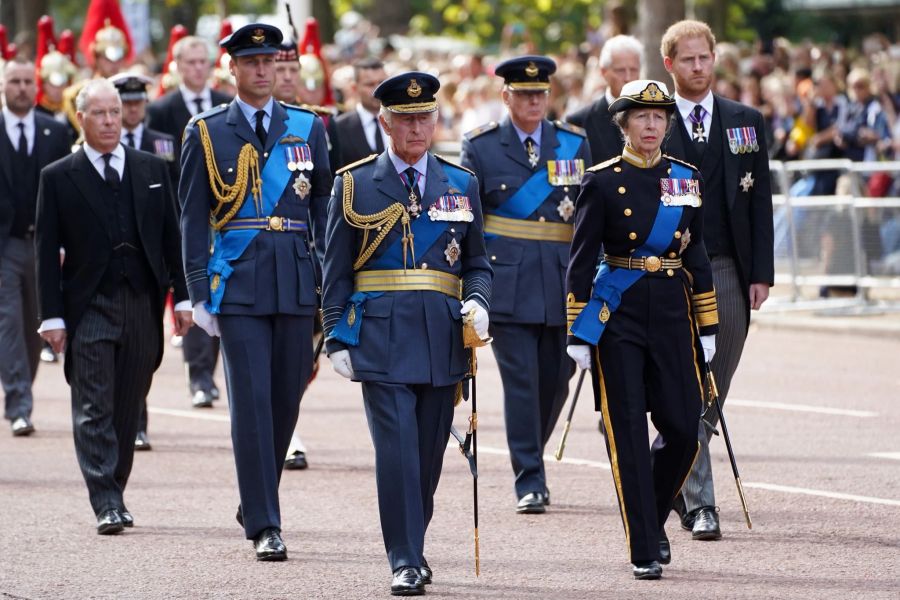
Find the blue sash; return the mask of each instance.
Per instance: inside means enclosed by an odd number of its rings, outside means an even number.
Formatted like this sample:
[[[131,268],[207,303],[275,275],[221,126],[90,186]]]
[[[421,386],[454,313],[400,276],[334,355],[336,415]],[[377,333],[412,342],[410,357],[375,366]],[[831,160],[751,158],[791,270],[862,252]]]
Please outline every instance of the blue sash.
[[[330,337],[350,346],[358,346],[365,302],[369,299],[381,296],[384,292],[356,292],[348,300],[348,304],[340,319],[333,329]],[[445,221],[434,221],[427,217],[428,210],[424,209],[422,214],[411,226],[414,242],[421,252],[422,257],[446,230],[447,226]],[[403,269],[403,252],[402,237],[398,237],[379,258],[366,265],[365,271]],[[470,177],[469,172],[457,166],[443,163],[442,167],[450,182],[450,186],[462,191],[468,188]]]
[[[208,263],[207,272],[210,278],[210,298],[206,306],[211,314],[220,313],[220,305],[225,291],[226,283],[233,271],[230,262],[240,257],[261,230],[257,229],[219,231],[215,233],[213,253]],[[235,218],[253,218],[272,215],[292,176],[285,161],[275,159],[274,154],[266,162],[261,174],[262,182],[262,215],[258,214],[250,191]],[[304,140],[308,139],[316,115],[306,111],[289,110],[285,135],[298,136]]]
[[[644,275],[646,271],[618,268],[613,271],[606,262],[602,263],[594,280],[591,298],[574,322],[571,328],[572,335],[593,345],[597,345],[611,315],[618,308],[623,293]],[[659,256],[668,246],[680,221],[683,210],[683,206],[666,206],[660,201],[658,211],[650,233],[645,243],[633,253],[635,257]],[[671,162],[671,177],[677,179],[689,179],[693,177],[690,169],[680,164]],[[601,321],[601,312],[606,308],[605,318]]]
[[[491,212],[502,217],[518,219],[525,219],[535,211],[547,198],[554,189],[548,179],[548,172],[546,163],[537,171],[505,202]],[[563,130],[556,130],[560,145],[556,153],[556,160],[573,160],[584,139],[580,136]],[[486,234],[486,238],[492,234]]]

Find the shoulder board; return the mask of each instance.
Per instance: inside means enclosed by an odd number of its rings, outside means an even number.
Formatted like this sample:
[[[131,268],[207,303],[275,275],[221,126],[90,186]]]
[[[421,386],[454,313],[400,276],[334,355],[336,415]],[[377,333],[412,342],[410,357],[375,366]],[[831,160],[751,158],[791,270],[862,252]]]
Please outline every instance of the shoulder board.
[[[473,176],[476,174],[471,170],[452,161],[438,154],[434,154],[434,157],[443,163],[458,169],[466,172]]]
[[[481,135],[491,131],[499,127],[499,123],[492,120],[491,122],[476,128],[464,134],[464,138],[471,140]]]
[[[690,163],[681,159],[671,156],[667,154],[663,154],[662,156],[671,162],[675,162],[686,166],[695,171],[700,171],[697,167]]]
[[[333,116],[336,111],[330,107],[315,105],[307,104],[303,104],[298,106],[288,105],[290,107],[308,111],[313,113],[319,116]]]
[[[586,130],[578,126],[559,120],[554,121],[554,123],[557,128],[580,136],[582,137],[586,137]]]
[[[314,110],[310,106],[306,105],[297,105],[279,101],[280,105],[287,110],[294,110],[313,113],[316,114]]]
[[[595,172],[600,171],[613,165],[621,161],[622,157],[618,155],[607,160],[597,164],[587,169],[587,171],[591,172]]]
[[[228,106],[227,102],[219,105],[215,106],[208,110],[198,114],[192,117],[187,125],[194,125],[198,120],[202,119],[206,119],[224,112]]]
[[[380,155],[374,153],[366,157],[357,161],[347,165],[335,171],[335,175],[340,175],[344,173],[357,167],[361,166],[374,160]]]

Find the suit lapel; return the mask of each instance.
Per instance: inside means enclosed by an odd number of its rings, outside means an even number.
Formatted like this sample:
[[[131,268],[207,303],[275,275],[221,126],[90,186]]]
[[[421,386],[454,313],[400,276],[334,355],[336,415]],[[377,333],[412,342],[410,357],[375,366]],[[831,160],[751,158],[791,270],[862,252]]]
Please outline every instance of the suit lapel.
[[[108,215],[101,197],[97,190],[97,185],[105,185],[98,177],[94,177],[96,170],[90,162],[83,148],[77,151],[73,158],[72,165],[69,175],[84,200],[97,216],[100,223],[104,223],[103,230],[109,235]]]
[[[557,159],[557,149],[560,145],[557,134],[556,127],[549,121],[545,119],[542,124],[542,128],[540,146],[540,158],[538,166],[544,165],[548,161]]]
[[[355,112],[350,119],[350,137],[353,141],[354,145],[359,148],[365,148],[368,150],[363,154],[367,155],[377,151],[370,146],[363,127],[361,118],[358,113]],[[380,129],[377,135],[380,134]]]
[[[125,147],[125,164],[131,189],[132,200],[138,233],[143,242],[143,218],[147,210],[147,192],[149,185],[150,165],[146,155],[139,151]]]
[[[50,148],[49,137],[51,133],[50,129],[44,126],[39,118],[39,115],[36,111],[34,115],[35,124],[33,156],[36,161],[39,169],[49,163],[48,154]]]
[[[510,118],[507,116],[500,125],[500,142],[503,147],[505,152],[511,159],[527,168],[527,169],[532,170],[524,145],[520,140]]]
[[[288,112],[282,107],[280,103],[276,101],[273,104],[272,114],[266,140],[266,151],[270,152],[279,139],[284,135],[287,130],[286,122],[288,119]]]
[[[228,106],[226,117],[226,123],[233,127],[234,133],[247,142],[253,145],[261,154],[262,150],[261,143],[255,132],[250,126],[247,120],[244,116],[236,100]]]
[[[422,206],[424,214],[419,218],[428,218],[426,214],[431,205],[435,203],[440,197],[446,193],[449,187],[448,177],[437,159],[429,153],[428,160],[425,189]]]
[[[192,117],[191,112],[185,103],[183,96],[180,90],[177,89],[172,92],[172,100],[173,110],[172,123],[188,123]]]
[[[13,178],[12,167],[12,157],[8,152],[13,149],[12,140],[8,139],[5,126],[5,119],[1,111],[0,114],[0,164],[10,190],[15,186],[15,182]],[[3,138],[7,139],[9,143],[3,143]]]
[[[387,152],[383,152],[376,160],[376,167],[372,178],[377,182],[376,186],[389,200],[388,205],[392,202],[399,202],[406,206],[409,193],[401,181]]]

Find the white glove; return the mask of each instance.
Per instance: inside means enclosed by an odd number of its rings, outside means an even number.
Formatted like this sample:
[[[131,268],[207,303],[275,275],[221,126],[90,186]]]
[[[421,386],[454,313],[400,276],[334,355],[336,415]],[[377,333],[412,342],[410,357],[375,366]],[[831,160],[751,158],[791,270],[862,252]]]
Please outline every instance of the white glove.
[[[353,370],[349,350],[340,350],[328,355],[328,357],[332,364],[333,370],[340,375],[348,379],[353,379]]]
[[[700,341],[704,354],[705,360],[707,363],[711,362],[715,354],[716,348],[715,339],[715,335],[705,335],[700,337]]]
[[[218,321],[216,316],[209,313],[203,301],[197,303],[193,306],[192,313],[193,322],[206,332],[209,336],[216,337],[220,337],[220,330],[218,325]]]
[[[591,370],[591,346],[579,344],[577,345],[568,345],[566,349],[567,354],[571,357],[579,368],[583,370]]]
[[[489,322],[489,317],[487,311],[479,304],[473,300],[468,300],[462,304],[461,313],[464,316],[474,309],[475,312],[473,325],[478,336],[483,339],[488,336]]]

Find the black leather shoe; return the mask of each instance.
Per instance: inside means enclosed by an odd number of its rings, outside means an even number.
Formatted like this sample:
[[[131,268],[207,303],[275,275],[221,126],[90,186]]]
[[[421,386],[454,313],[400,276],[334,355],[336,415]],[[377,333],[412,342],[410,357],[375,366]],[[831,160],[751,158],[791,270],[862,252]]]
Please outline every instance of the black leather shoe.
[[[540,514],[546,512],[544,494],[540,492],[531,492],[519,499],[516,509],[517,514]]]
[[[144,431],[138,431],[135,441],[135,451],[148,451],[152,449],[152,446],[149,440],[147,433]]]
[[[543,502],[545,506],[549,506],[551,504],[550,499],[550,494],[549,489],[545,488]]]
[[[109,509],[102,512],[97,518],[97,533],[100,535],[110,535],[117,534],[123,531],[124,525],[121,515],[118,509]]]
[[[256,557],[258,561],[283,561],[287,559],[287,551],[280,534],[279,530],[275,528],[266,528],[254,538],[254,546],[256,553]]]
[[[692,532],[692,539],[697,540],[717,540],[722,538],[716,507],[707,506],[699,508],[693,523]]]
[[[208,392],[203,390],[197,390],[194,394],[192,398],[192,406],[195,408],[211,408],[213,405],[213,399],[212,395]]]
[[[650,563],[633,565],[633,574],[635,579],[644,580],[656,580],[660,579],[662,572],[662,568],[658,561],[651,561]]]
[[[417,567],[403,566],[394,571],[391,586],[391,595],[398,596],[408,596],[423,595],[425,592],[425,585]]]
[[[13,420],[11,424],[12,435],[17,437],[30,435],[36,430],[27,415],[26,417],[19,417]]]
[[[433,572],[424,557],[423,558],[422,565],[419,569],[420,576],[423,584],[428,585],[432,583]]]
[[[308,468],[308,463],[304,452],[298,450],[294,452],[285,459],[284,468],[288,470],[303,470]]]
[[[133,516],[127,509],[123,509],[120,513],[120,517],[122,521],[124,527],[129,528],[134,527],[134,520]]]
[[[682,529],[688,531],[692,531],[695,519],[700,509],[699,508],[691,511],[685,512],[681,514],[680,521]]]
[[[669,540],[664,529],[662,529],[660,535],[659,546],[660,564],[665,565],[669,564],[671,561],[671,549]]]
[[[244,526],[244,522],[243,519],[241,506],[239,505],[237,509],[235,517],[237,522],[242,527]]]

